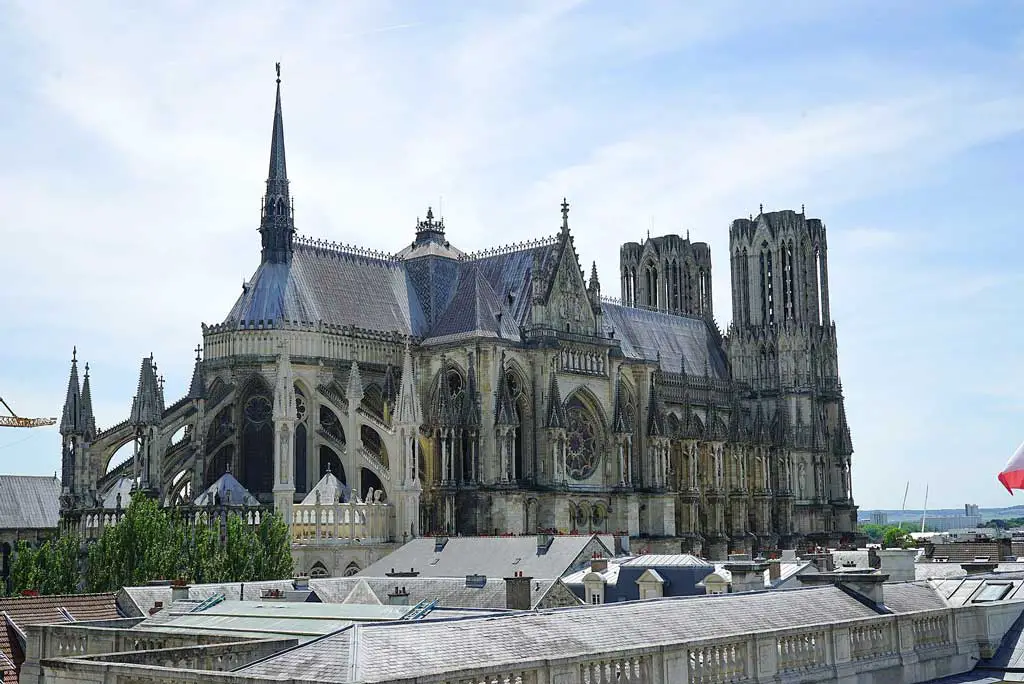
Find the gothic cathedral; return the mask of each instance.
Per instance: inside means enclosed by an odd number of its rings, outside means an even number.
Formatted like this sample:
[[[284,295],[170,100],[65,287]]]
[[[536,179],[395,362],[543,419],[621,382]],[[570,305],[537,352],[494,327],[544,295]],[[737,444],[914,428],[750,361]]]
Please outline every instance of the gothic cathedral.
[[[138,389],[127,421],[99,431],[92,412],[88,366],[81,386],[74,358],[60,430],[64,438],[62,515],[66,525],[95,525],[96,515],[126,505],[127,497],[140,491],[170,506],[194,506],[227,472],[254,506],[274,507],[291,523],[294,507],[329,473],[338,479],[337,502],[386,504],[383,540],[398,541],[422,535],[606,532],[647,539],[659,547],[723,560],[727,555],[851,543],[857,530],[850,475],[852,447],[839,377],[835,324],[830,320],[826,230],[821,221],[794,211],[771,212],[733,221],[729,231],[733,321],[724,335],[713,318],[710,246],[674,234],[621,245],[619,301],[603,297],[595,266],[586,277],[570,231],[569,204],[562,202],[560,231],[553,237],[467,255],[447,241],[444,222],[428,210],[407,246],[396,254],[379,253],[296,236],[286,163],[279,78],[260,231],[261,262],[223,322],[202,327],[203,341],[187,396],[166,406],[155,360],[143,358]],[[133,457],[111,468],[113,453],[133,443]]]

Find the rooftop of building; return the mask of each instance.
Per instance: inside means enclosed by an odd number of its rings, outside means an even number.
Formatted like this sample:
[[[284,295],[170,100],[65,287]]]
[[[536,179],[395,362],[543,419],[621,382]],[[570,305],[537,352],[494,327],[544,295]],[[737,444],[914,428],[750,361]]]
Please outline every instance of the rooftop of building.
[[[0,475],[0,529],[13,530],[37,530],[56,529],[59,521],[59,499],[61,492],[61,482],[54,476],[38,476]]]
[[[358,573],[358,577],[385,577],[390,574],[415,572],[419,577],[446,577],[463,579],[468,575],[480,575],[490,578],[512,577],[516,572],[529,577],[553,579],[558,578],[589,562],[595,551],[607,557],[613,556],[614,540],[611,535],[549,535],[450,537],[440,538],[422,537],[411,540],[380,560]]]
[[[590,656],[614,650],[648,648],[734,634],[824,624],[878,616],[877,612],[838,587],[830,586],[784,591],[648,600],[477,618],[427,620],[399,628],[386,624],[355,625],[306,645],[278,654],[238,671],[244,674],[314,680],[323,682],[388,681],[482,668],[522,667],[524,663],[558,658]]]

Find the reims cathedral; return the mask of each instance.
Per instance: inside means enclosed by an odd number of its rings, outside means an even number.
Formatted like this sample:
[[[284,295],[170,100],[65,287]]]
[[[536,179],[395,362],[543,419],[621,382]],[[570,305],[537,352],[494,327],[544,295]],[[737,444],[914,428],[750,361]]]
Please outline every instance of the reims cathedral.
[[[62,515],[73,522],[85,511],[111,509],[139,490],[170,506],[190,504],[227,472],[241,483],[254,505],[272,506],[290,520],[293,508],[328,471],[341,481],[340,500],[387,505],[386,539],[400,542],[413,536],[598,531],[652,539],[662,547],[712,557],[852,542],[857,514],[851,491],[851,440],[838,371],[836,327],[830,318],[826,230],[822,221],[788,209],[733,221],[728,232],[733,321],[722,333],[712,307],[712,262],[709,244],[670,234],[620,246],[619,300],[605,298],[596,268],[586,269],[574,246],[569,204],[562,201],[558,235],[469,255],[450,242],[443,221],[428,211],[398,253],[383,254],[296,235],[287,169],[279,78],[267,178],[259,229],[262,245],[258,267],[221,323],[203,326],[203,342],[188,395],[167,405],[154,359],[143,358],[137,393],[125,422],[99,431],[92,410],[88,369],[81,385],[75,359],[61,425],[64,445]],[[111,468],[113,453],[132,442],[132,458]]]

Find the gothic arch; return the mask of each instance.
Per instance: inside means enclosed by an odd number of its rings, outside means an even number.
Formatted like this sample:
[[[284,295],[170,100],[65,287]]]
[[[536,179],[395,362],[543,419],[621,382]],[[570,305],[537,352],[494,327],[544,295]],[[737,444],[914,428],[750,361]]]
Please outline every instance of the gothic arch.
[[[354,576],[361,570],[358,564],[354,560],[348,564],[342,576],[349,577]]]
[[[528,376],[516,360],[512,359],[506,362],[505,374],[507,386],[516,408],[519,418],[519,426],[515,433],[515,440],[513,456],[515,460],[515,471],[521,479],[526,474],[524,467],[528,459],[527,446],[532,443],[534,424],[530,388],[527,381]]]
[[[274,467],[273,457],[274,451],[273,392],[270,386],[261,376],[254,374],[245,381],[240,403],[241,419],[241,443],[237,465],[239,470],[237,477],[244,487],[254,494],[271,492],[273,487]]]
[[[343,463],[338,453],[331,447],[327,445],[321,445],[319,449],[319,458],[318,479],[323,477],[329,470],[335,477],[343,483],[347,485],[347,479]]]
[[[327,405],[321,404],[319,412],[319,419],[320,429],[327,434],[337,440],[342,444],[346,444],[346,437],[341,419],[335,411]]]
[[[385,467],[389,467],[388,453],[383,438],[375,428],[365,423],[360,426],[360,442],[363,448],[369,452],[379,457]]]
[[[377,383],[370,383],[364,389],[361,407],[372,415],[383,421],[385,410],[385,397],[382,389]]]
[[[329,576],[329,573],[324,563],[318,560],[311,567],[309,573],[310,578],[325,578]]]

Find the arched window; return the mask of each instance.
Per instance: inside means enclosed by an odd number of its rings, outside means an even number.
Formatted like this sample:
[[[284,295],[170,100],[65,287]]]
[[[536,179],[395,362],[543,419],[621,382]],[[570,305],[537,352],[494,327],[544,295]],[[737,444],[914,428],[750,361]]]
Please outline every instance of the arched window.
[[[245,488],[254,494],[261,493],[268,493],[272,491],[274,474],[273,451],[274,428],[272,420],[273,404],[269,390],[263,382],[256,381],[242,403],[242,428],[240,458],[240,480]]]
[[[307,474],[307,417],[306,398],[297,386],[295,388],[297,421],[294,439],[294,464],[293,469],[295,490],[299,493],[304,493],[308,491]]]
[[[598,420],[592,409],[575,395],[567,402],[565,414],[567,425],[566,472],[573,480],[585,480],[593,475],[599,464],[601,448],[601,431]]]
[[[772,254],[768,248],[768,242],[763,242],[760,258],[761,295],[762,324],[774,324],[775,318],[773,295],[773,269]]]
[[[329,576],[328,570],[322,562],[318,561],[310,568],[309,576],[312,578],[323,578]]]
[[[523,383],[518,373],[509,369],[506,373],[506,382],[509,393],[515,405],[521,423],[515,432],[514,451],[513,455],[514,461],[514,469],[517,479],[522,479],[525,475],[524,471],[525,455],[524,451],[526,420],[529,407],[523,387]]]

